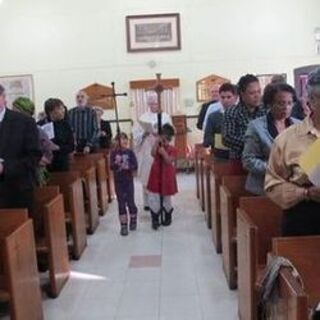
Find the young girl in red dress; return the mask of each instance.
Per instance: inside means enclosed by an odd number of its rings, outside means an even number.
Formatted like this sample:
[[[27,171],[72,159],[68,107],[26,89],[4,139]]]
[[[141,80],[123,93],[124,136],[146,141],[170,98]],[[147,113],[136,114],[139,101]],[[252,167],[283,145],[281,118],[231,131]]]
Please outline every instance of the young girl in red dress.
[[[149,194],[149,202],[152,218],[152,227],[155,231],[159,228],[160,224],[159,218],[162,211],[164,218],[160,223],[164,226],[169,226],[172,221],[172,216],[173,208],[171,202],[171,196],[178,192],[177,185],[175,163],[177,155],[177,149],[170,144],[174,135],[174,128],[169,124],[165,124],[162,128],[162,132],[152,149],[152,155],[154,159],[151,170],[147,187]],[[160,209],[160,196],[163,196],[163,207]]]

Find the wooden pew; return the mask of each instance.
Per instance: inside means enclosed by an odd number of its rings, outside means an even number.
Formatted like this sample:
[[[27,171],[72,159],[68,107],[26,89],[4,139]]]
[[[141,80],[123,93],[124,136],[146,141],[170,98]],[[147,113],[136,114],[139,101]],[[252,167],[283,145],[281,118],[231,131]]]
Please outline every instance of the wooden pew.
[[[215,246],[217,254],[222,252],[221,227],[220,202],[220,186],[222,182],[222,177],[230,175],[243,175],[244,171],[240,170],[239,168],[234,166],[232,162],[222,162],[218,160],[213,159],[211,167],[211,188],[210,186],[211,194],[211,214],[212,236],[213,242]]]
[[[202,148],[202,144],[195,144],[195,167],[196,185],[196,195],[197,199],[200,199],[200,157],[201,159],[200,154]]]
[[[305,320],[309,320],[309,311],[315,307],[320,302],[320,278],[318,264],[320,257],[320,236],[308,236],[304,237],[285,237],[272,239],[272,254],[276,256],[282,256],[290,260],[297,270],[302,279],[304,288],[302,287],[300,282],[296,279],[288,269],[282,268],[278,282],[278,286],[279,298],[277,304],[274,309],[276,311],[274,319],[280,319]]]
[[[266,264],[267,253],[271,251],[272,241],[272,237],[280,237],[280,231],[282,210],[266,197],[244,197],[240,199],[239,206],[237,210],[237,238],[238,288],[239,318],[242,320],[255,320],[257,312],[257,293],[256,289],[257,283]]]
[[[49,271],[49,288],[48,292],[50,296],[54,298],[58,296],[63,288],[69,277],[70,271],[65,220],[65,215],[63,197],[59,192],[59,188],[55,186],[45,186],[47,187],[37,188],[34,192],[36,219],[43,220],[37,225],[43,227],[43,230],[37,230],[35,237],[38,257],[38,262],[47,262]]]
[[[66,214],[66,222],[71,226],[72,242],[72,253],[74,259],[79,259],[85,248],[87,244],[86,227],[86,220],[84,206],[83,189],[81,180],[79,172],[69,171],[71,172],[51,173],[50,176],[49,185],[54,185],[59,186],[60,191],[64,197],[64,202]]]
[[[113,187],[112,189],[113,182],[112,184],[113,179],[112,170],[111,172],[110,163],[110,150],[108,149],[102,149],[101,152],[104,156],[105,161],[106,173],[107,191],[108,199],[108,203],[111,203],[113,198],[114,192]]]
[[[200,151],[199,149],[199,201],[201,209],[204,213],[205,209],[205,179],[204,160],[204,153],[202,148]]]
[[[97,188],[98,201],[99,207],[99,211],[100,215],[104,215],[108,208],[107,182],[106,165],[105,158],[104,154],[100,153],[90,154],[86,155],[80,154],[76,154],[73,158],[74,163],[87,164],[93,166],[95,166],[96,170]]]
[[[87,221],[87,230],[89,234],[93,234],[98,226],[99,224],[99,214],[97,194],[97,186],[96,171],[95,167],[88,163],[75,162],[71,164],[71,170],[79,172],[82,178],[84,183],[85,203],[85,210]]]
[[[36,253],[33,227],[31,219],[28,219],[28,214],[27,210],[21,209],[0,210],[0,301],[5,302],[9,302],[10,308],[10,319],[15,320],[40,320],[44,319],[42,305],[40,287],[40,282],[37,269]]]
[[[252,195],[245,190],[246,176],[224,176],[222,179],[222,183],[220,187],[220,209],[221,219],[222,241],[222,246],[223,268],[229,288],[233,290],[237,288],[237,242],[236,238],[237,234],[236,229],[236,215],[240,197],[248,197]]]
[[[204,152],[204,169],[203,167],[204,173],[204,208],[205,216],[208,228],[211,229],[212,225],[211,218],[211,209],[212,211],[211,204],[211,166],[213,157],[211,153],[207,152]]]

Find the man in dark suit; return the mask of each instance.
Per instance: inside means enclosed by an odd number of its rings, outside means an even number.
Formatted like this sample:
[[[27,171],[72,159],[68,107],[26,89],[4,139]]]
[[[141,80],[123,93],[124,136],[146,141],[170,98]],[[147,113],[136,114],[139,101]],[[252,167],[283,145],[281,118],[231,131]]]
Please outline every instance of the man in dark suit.
[[[209,88],[211,96],[211,100],[201,105],[200,111],[198,117],[197,123],[196,125],[199,130],[203,130],[203,123],[209,106],[219,101],[219,91],[220,85],[213,85]]]
[[[6,108],[6,100],[4,88],[0,85],[0,208],[27,208],[32,216],[33,198],[33,189],[35,182],[35,169],[41,157],[41,153],[39,147],[38,131],[34,120],[20,113],[12,111]]]

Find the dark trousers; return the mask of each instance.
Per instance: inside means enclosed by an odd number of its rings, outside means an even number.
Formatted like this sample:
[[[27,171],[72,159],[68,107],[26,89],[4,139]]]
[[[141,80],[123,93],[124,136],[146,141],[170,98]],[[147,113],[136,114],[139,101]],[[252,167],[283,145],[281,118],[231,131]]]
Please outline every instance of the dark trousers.
[[[131,221],[132,221],[136,220],[137,216],[137,209],[134,198],[134,187],[133,178],[132,181],[115,181],[115,189],[117,197],[119,213],[120,222],[123,226],[124,225],[128,224],[128,218],[127,209],[129,212]]]
[[[284,211],[282,219],[282,236],[293,236],[316,235],[320,235],[320,203],[312,201],[304,201],[289,209]]]

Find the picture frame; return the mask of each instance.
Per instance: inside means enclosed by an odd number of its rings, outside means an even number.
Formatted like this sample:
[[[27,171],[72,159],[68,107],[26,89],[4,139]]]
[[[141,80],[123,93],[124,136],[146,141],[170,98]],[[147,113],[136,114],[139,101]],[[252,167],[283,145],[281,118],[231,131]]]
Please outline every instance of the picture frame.
[[[33,76],[29,74],[24,75],[2,76],[0,76],[0,84],[4,87],[6,92],[7,106],[8,108],[12,109],[12,104],[15,99],[19,97],[27,97],[31,99],[34,103],[34,85]]]
[[[135,15],[126,16],[126,29],[127,51],[131,53],[136,52],[149,52],[158,51],[181,50],[180,13],[169,13],[167,14]]]
[[[278,75],[283,77],[286,82],[287,78],[287,74],[285,73],[280,73],[276,74],[258,74],[256,75],[259,80],[262,92],[263,92],[266,86],[271,83],[271,81],[273,77]]]

